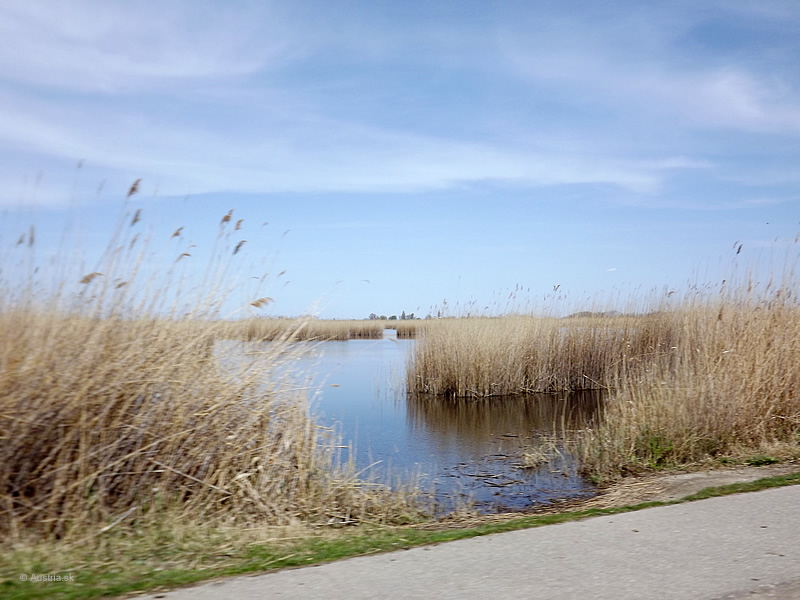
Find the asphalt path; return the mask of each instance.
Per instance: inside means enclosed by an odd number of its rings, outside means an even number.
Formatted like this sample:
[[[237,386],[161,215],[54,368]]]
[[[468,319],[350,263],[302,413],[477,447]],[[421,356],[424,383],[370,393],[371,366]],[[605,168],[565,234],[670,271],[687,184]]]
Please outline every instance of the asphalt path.
[[[327,564],[223,580],[144,597],[149,599],[186,600],[234,599],[247,600],[280,598],[293,599],[482,599],[513,598],[564,600],[695,600],[761,598],[800,600],[800,485],[717,498],[480,537],[383,554],[358,557]]]

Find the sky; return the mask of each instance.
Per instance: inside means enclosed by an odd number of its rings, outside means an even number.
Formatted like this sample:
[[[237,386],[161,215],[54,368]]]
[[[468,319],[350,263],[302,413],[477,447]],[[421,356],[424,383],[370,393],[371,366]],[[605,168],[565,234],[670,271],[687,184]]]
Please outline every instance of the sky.
[[[624,1],[256,2],[224,1],[119,2],[7,0],[0,4],[0,247],[6,281],[22,273],[10,265],[46,265],[64,259],[89,272],[123,217],[125,235],[133,235],[129,223],[138,208],[151,262],[167,272],[178,264],[189,291],[204,285],[210,257],[225,255],[222,268],[230,273],[229,315],[315,315],[325,318],[364,318],[371,314],[491,314],[548,307],[558,312],[721,281],[734,271],[769,268],[797,258],[800,209],[800,5],[795,0],[630,2]],[[34,226],[35,245],[17,244]],[[248,304],[260,296],[274,300],[259,309]],[[138,179],[138,193],[125,197]]]

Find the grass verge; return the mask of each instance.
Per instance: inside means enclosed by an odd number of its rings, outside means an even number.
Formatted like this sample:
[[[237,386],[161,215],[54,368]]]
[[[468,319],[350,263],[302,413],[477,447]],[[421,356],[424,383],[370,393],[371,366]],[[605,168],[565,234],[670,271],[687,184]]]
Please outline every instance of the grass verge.
[[[800,472],[747,482],[707,488],[678,500],[640,503],[621,507],[578,510],[553,514],[532,515],[468,527],[437,529],[417,527],[372,527],[366,525],[352,531],[305,533],[301,535],[276,538],[260,543],[221,546],[210,538],[204,541],[215,546],[213,550],[192,547],[199,539],[174,540],[145,538],[129,545],[125,553],[105,562],[99,557],[63,549],[71,555],[67,562],[57,561],[58,551],[51,546],[46,555],[29,550],[4,554],[0,563],[3,580],[0,584],[0,594],[9,600],[56,599],[89,599],[186,585],[214,578],[323,563],[345,558],[452,541],[472,537],[573,521],[598,516],[616,514],[727,495],[800,484]],[[72,573],[76,580],[72,583],[19,581],[19,574]],[[197,566],[169,566],[171,561],[187,561]],[[165,567],[152,570],[153,560],[160,560]]]

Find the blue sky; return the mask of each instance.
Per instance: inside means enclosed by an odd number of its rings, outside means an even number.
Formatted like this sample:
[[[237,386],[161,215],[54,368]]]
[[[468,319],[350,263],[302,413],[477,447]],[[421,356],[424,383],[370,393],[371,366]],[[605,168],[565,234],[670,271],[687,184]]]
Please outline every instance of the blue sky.
[[[558,2],[41,2],[8,0],[0,6],[0,242],[8,275],[20,235],[35,224],[37,262],[66,252],[57,242],[69,230],[89,268],[123,210],[143,209],[142,222],[163,268],[195,244],[181,266],[188,281],[199,282],[209,253],[230,250],[214,243],[222,216],[234,208],[233,221],[245,219],[226,243],[248,240],[228,268],[244,281],[232,290],[231,311],[260,295],[276,299],[261,314],[295,315],[315,310],[321,317],[364,318],[370,313],[435,312],[446,300],[449,310],[496,312],[559,305],[580,306],[695,283],[718,282],[733,269],[768,263],[773,253],[798,255],[794,239],[800,229],[800,10],[797,1]],[[121,208],[132,181],[141,179],[140,192]]]

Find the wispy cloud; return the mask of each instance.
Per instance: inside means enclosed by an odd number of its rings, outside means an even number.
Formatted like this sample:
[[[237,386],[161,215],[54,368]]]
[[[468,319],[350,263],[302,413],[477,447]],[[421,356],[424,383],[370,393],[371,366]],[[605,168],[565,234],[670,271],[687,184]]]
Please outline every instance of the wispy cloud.
[[[276,121],[264,120],[248,130],[229,130],[211,123],[171,123],[167,115],[142,115],[137,112],[99,106],[88,113],[80,107],[38,105],[25,107],[11,106],[12,100],[0,97],[0,110],[13,111],[17,118],[0,124],[0,141],[72,163],[85,158],[88,167],[117,171],[126,180],[135,175],[157,182],[163,194],[184,194],[190,190],[196,192],[406,191],[443,188],[472,182],[499,181],[529,185],[554,185],[584,183],[605,183],[640,192],[656,188],[662,170],[699,165],[681,158],[661,162],[626,160],[580,152],[558,152],[540,148],[501,148],[485,143],[414,134],[302,114]]]
[[[138,3],[74,2],[59,8],[12,0],[1,7],[0,32],[9,51],[0,56],[0,80],[6,84],[0,98],[0,156],[23,155],[38,170],[82,160],[121,187],[140,176],[167,195],[195,192],[402,192],[444,189],[485,182],[531,187],[599,184],[617,189],[619,198],[657,205],[670,202],[660,197],[670,182],[688,172],[722,180],[743,173],[728,163],[727,139],[704,135],[710,130],[789,136],[800,134],[800,100],[795,81],[783,71],[757,71],[753,62],[721,60],[719,52],[682,51],[680,46],[710,15],[688,3],[667,7],[589,11],[533,11],[499,6],[491,19],[454,11],[449,18],[412,19],[400,8],[388,15],[365,5],[345,16],[322,4],[299,10],[260,3],[236,10],[211,2]],[[15,204],[22,192],[12,184],[0,193],[0,204]],[[62,191],[49,188],[41,193],[55,203]],[[774,13],[762,12],[757,17],[777,22]],[[761,169],[753,164],[749,174],[757,180]]]
[[[699,129],[720,128],[734,130],[799,135],[800,131],[800,91],[791,80],[775,75],[763,76],[735,63],[724,65],[704,65],[702,61],[686,62],[667,50],[655,57],[646,51],[640,59],[635,48],[629,57],[620,57],[613,44],[597,45],[579,35],[564,36],[571,41],[544,48],[538,43],[531,49],[525,40],[515,36],[506,41],[506,56],[510,64],[533,84],[578,89],[595,103],[630,114],[665,119],[662,126],[674,127],[677,119],[682,123]]]
[[[43,87],[85,92],[111,93],[170,88],[209,78],[228,80],[261,70],[290,50],[285,32],[255,6],[246,11],[223,10],[221,6],[202,2],[141,2],[134,5],[92,1],[72,2],[62,6],[11,0],[3,4],[0,30],[6,50],[0,56],[3,78]]]

